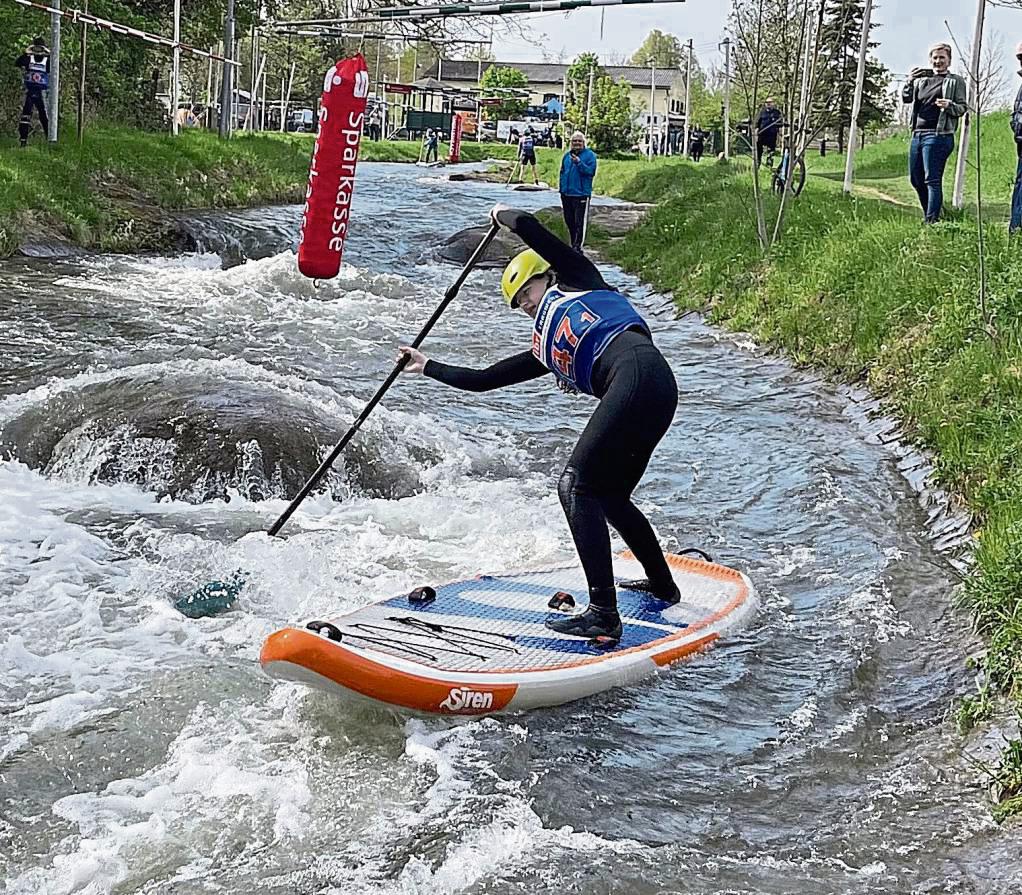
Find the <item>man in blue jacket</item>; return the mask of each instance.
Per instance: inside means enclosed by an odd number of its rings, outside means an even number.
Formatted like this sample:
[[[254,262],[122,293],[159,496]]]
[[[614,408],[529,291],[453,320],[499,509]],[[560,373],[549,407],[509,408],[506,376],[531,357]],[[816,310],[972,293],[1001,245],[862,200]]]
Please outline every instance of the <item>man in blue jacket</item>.
[[[568,231],[572,248],[581,251],[584,236],[587,211],[597,167],[597,155],[586,146],[585,136],[577,130],[570,138],[569,151],[563,157],[560,172],[559,188],[564,218]]]

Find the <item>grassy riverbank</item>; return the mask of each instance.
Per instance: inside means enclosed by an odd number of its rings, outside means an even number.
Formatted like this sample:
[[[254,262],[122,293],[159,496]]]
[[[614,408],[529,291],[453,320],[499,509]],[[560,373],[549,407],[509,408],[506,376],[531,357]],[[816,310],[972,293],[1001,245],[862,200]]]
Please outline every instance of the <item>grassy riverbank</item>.
[[[705,310],[715,323],[751,333],[760,341],[841,380],[866,383],[902,419],[911,438],[935,452],[939,482],[961,496],[976,519],[975,570],[965,584],[962,600],[989,644],[983,663],[990,686],[959,713],[960,720],[974,721],[990,711],[992,692],[1008,693],[1022,710],[1022,288],[1022,243],[1009,241],[1003,220],[986,227],[988,292],[981,303],[976,227],[971,216],[929,227],[921,226],[916,209],[863,195],[847,199],[833,177],[814,176],[791,210],[784,240],[766,257],[758,250],[751,213],[751,179],[745,167],[670,161],[637,170],[614,190],[624,198],[659,203],[645,221],[622,240],[601,242],[604,255],[675,297],[680,307]],[[1022,810],[1022,744],[1009,748],[1000,788],[1005,812]],[[990,198],[1003,194],[1008,171],[1014,175],[1014,147],[987,121],[990,138],[1007,142],[1009,153],[993,147],[987,155]],[[896,138],[862,153],[869,170],[892,172],[896,161],[905,179],[905,140]]]
[[[254,134],[221,141],[210,132],[188,131],[175,138],[122,128],[92,127],[81,145],[70,135],[52,147],[37,138],[26,150],[19,149],[13,139],[0,141],[0,256],[12,254],[22,243],[62,240],[84,247],[108,251],[162,251],[180,248],[181,233],[163,212],[191,208],[215,208],[303,201],[313,137],[309,135]],[[366,161],[413,162],[418,158],[419,143],[363,140],[361,158]],[[498,144],[463,143],[463,158],[467,161],[513,157],[515,148]]]

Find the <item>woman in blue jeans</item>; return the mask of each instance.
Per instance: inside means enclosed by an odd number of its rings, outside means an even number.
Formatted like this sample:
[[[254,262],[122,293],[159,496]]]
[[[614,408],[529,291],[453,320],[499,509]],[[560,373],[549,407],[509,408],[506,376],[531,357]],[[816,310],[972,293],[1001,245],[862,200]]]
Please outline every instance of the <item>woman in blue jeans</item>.
[[[930,68],[915,67],[902,91],[902,102],[912,105],[911,122],[913,132],[909,158],[910,180],[917,193],[927,224],[939,220],[943,204],[943,177],[946,164],[954,148],[954,136],[959,120],[967,111],[967,96],[965,79],[949,72],[951,61],[951,46],[940,42],[929,49]]]

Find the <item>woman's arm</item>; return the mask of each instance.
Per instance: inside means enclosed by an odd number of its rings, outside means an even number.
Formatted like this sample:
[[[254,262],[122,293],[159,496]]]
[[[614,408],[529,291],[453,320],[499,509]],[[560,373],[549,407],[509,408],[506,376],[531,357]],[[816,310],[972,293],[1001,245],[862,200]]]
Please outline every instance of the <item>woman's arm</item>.
[[[953,90],[951,91],[950,102],[945,111],[950,117],[959,118],[965,115],[968,109],[967,102],[967,91],[965,79],[955,76],[953,84]]]
[[[588,290],[609,288],[593,263],[581,253],[574,250],[541,224],[532,214],[515,209],[504,208],[496,212],[497,221],[520,237],[524,243],[550,263],[556,273],[559,282],[572,289]]]
[[[423,371],[424,375],[446,384],[466,391],[481,392],[497,389],[531,380],[550,372],[529,350],[512,356],[481,370],[446,364],[431,360],[426,361]]]

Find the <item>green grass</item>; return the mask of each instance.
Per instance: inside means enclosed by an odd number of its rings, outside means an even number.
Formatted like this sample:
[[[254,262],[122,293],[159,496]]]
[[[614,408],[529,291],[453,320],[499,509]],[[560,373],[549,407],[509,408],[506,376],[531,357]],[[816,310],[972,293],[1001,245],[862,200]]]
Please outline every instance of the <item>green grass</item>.
[[[1007,218],[1017,159],[1014,141],[1008,124],[1009,112],[998,112],[983,116],[981,123],[981,153],[983,165],[983,197],[989,214],[1002,218]],[[906,132],[865,147],[856,154],[856,187],[862,192],[874,190],[916,209],[918,200],[907,176],[910,135]],[[843,181],[845,158],[832,143],[831,153],[824,157],[810,154],[807,158],[807,167],[811,175],[840,183]],[[977,175],[975,164],[975,132],[972,133],[967,158],[966,193],[971,205],[975,199]],[[945,179],[946,200],[949,205],[961,136],[960,128],[955,138],[956,148],[947,165]]]
[[[158,220],[159,211],[195,207],[239,206],[259,202],[298,201],[307,174],[310,142],[298,137],[283,138],[255,136],[220,142],[213,133],[190,131],[177,139],[123,128],[91,127],[82,143],[69,138],[53,146],[37,141],[20,150],[12,140],[0,142],[0,255],[14,252],[26,228],[36,232],[40,227],[56,232],[81,245],[110,250],[147,248],[143,233],[125,222]]]
[[[225,207],[301,201],[305,191],[314,136],[301,134],[243,134],[221,142],[213,132],[185,131],[177,138],[118,127],[90,126],[81,144],[69,135],[53,147],[36,138],[27,149],[19,149],[13,139],[0,140],[0,256],[12,254],[26,235],[49,233],[83,246],[108,251],[159,251],[167,247],[172,228],[159,213],[164,210]],[[388,162],[414,162],[420,154],[419,142],[362,140],[361,160]],[[461,156],[467,161],[514,157],[515,147],[498,144],[465,142]],[[541,163],[555,170],[559,154],[554,150],[540,150]]]
[[[898,413],[912,439],[935,452],[937,480],[961,496],[976,520],[975,569],[960,598],[989,644],[983,663],[990,687],[1013,697],[1022,711],[1022,288],[1022,240],[1009,240],[1003,220],[986,225],[989,326],[980,309],[976,223],[969,217],[923,227],[915,207],[903,207],[862,194],[844,197],[839,179],[815,176],[791,207],[784,239],[765,257],[757,245],[751,208],[751,174],[745,166],[703,165],[670,160],[654,166],[633,166],[631,179],[616,183],[623,172],[609,172],[616,192],[628,199],[660,198],[647,220],[622,240],[602,243],[605,256],[673,295],[681,309],[705,309],[714,323],[752,333],[758,340],[842,381],[866,383]],[[986,122],[986,138],[1009,144],[986,154],[988,195],[996,199],[1016,164],[1014,147],[997,126],[1003,115]],[[876,182],[884,172],[893,191],[895,162],[904,181],[904,139],[896,138],[869,148],[860,157]],[[1001,798],[1022,809],[1022,780],[1015,769],[1001,789]],[[967,708],[966,716],[980,714],[978,705]]]

